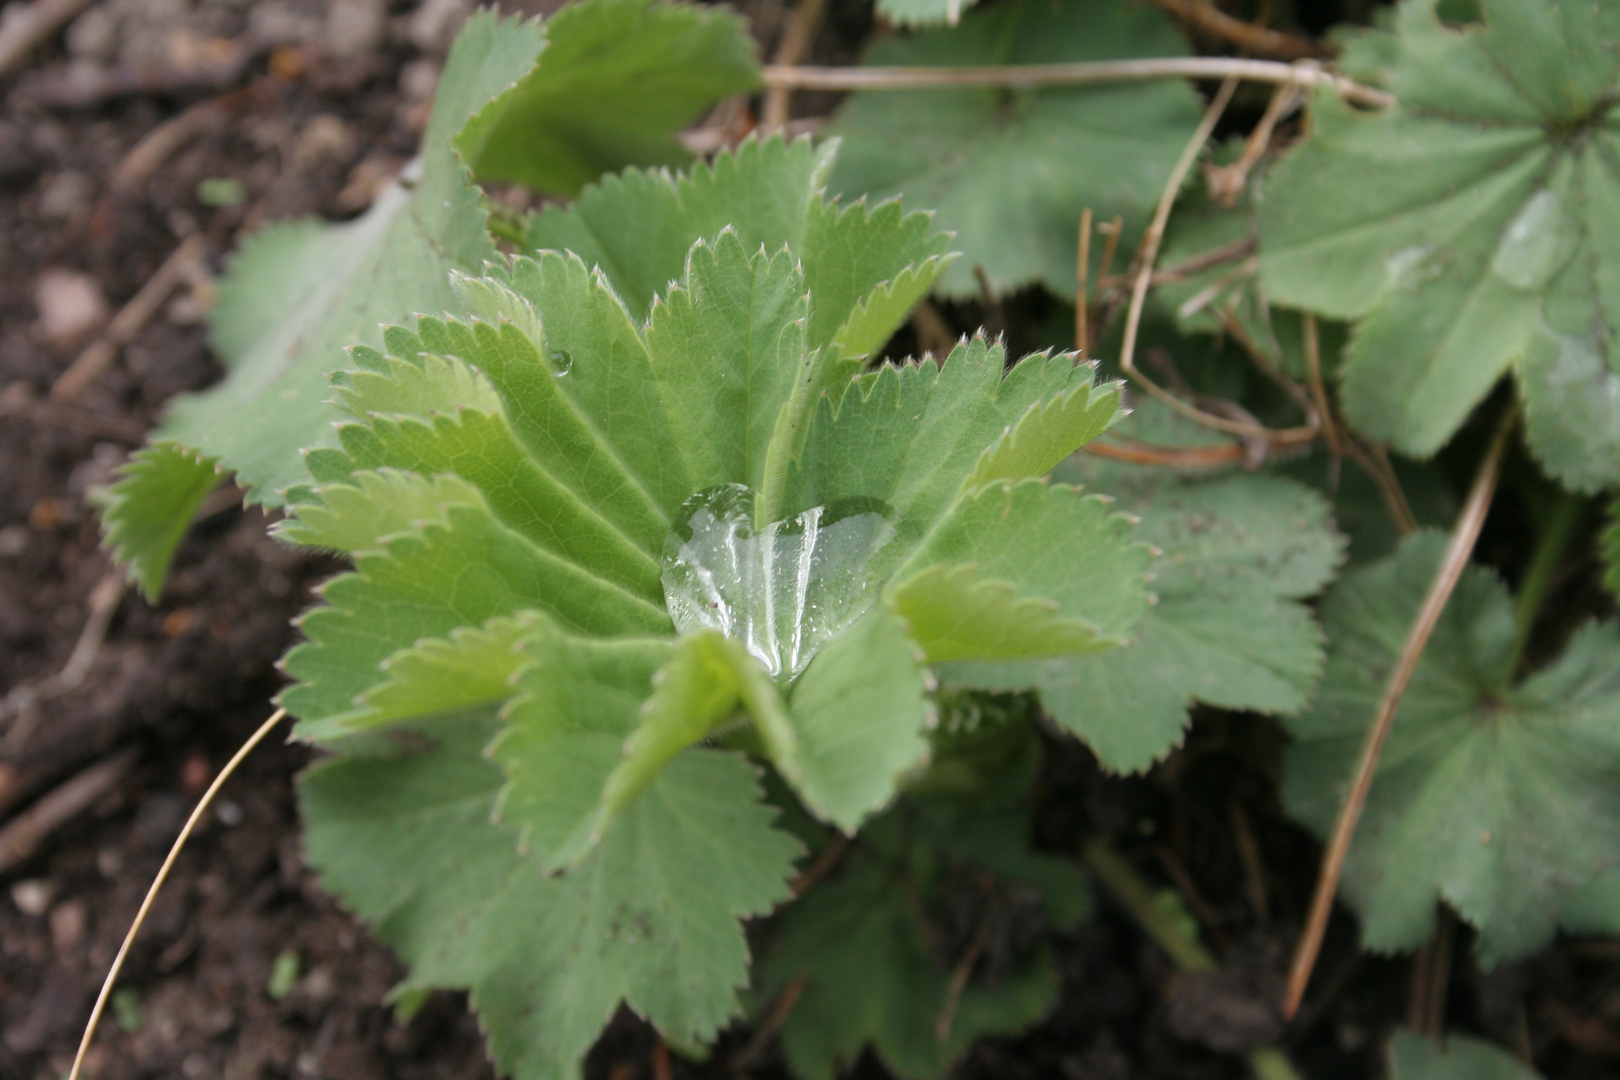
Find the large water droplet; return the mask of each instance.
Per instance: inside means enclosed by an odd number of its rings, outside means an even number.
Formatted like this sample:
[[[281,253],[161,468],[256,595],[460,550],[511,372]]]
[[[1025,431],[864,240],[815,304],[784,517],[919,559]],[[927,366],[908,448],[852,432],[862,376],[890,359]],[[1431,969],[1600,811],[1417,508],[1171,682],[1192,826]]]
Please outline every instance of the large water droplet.
[[[573,358],[569,352],[561,350],[553,350],[548,354],[553,368],[553,373],[557,378],[567,375],[573,366]]]
[[[816,508],[756,531],[752,527],[754,495],[748,487],[728,483],[696,494],[684,504],[682,519],[666,540],[663,577],[666,604],[677,629],[684,633],[710,627],[742,642],[776,679],[786,682],[800,674],[823,644],[862,615],[877,597],[878,585],[864,572],[874,553],[896,534],[886,515],[866,507]]]

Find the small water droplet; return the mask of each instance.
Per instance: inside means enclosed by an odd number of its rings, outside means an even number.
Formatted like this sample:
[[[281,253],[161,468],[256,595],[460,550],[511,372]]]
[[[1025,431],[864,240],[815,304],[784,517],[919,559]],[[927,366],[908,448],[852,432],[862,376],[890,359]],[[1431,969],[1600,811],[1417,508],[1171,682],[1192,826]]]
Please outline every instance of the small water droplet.
[[[573,358],[569,352],[561,350],[553,350],[548,354],[553,367],[553,373],[557,378],[567,375],[573,366]]]
[[[682,633],[709,628],[742,642],[774,678],[786,682],[800,674],[821,646],[865,612],[877,598],[878,584],[865,572],[872,558],[897,532],[885,514],[865,505],[838,508],[818,507],[755,531],[753,524],[754,493],[744,485],[727,484],[708,489],[688,500],[665,544],[663,581],[667,610]]]

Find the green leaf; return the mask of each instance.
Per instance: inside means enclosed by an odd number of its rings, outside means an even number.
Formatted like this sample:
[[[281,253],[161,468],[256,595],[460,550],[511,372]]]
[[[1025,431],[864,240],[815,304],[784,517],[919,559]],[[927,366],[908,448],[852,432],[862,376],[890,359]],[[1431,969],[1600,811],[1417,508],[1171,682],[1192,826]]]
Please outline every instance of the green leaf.
[[[381,549],[386,537],[412,531],[431,521],[442,521],[449,505],[481,506],[481,499],[474,487],[450,475],[425,476],[390,468],[355,471],[342,482],[327,485],[297,508],[297,516],[285,519],[274,528],[277,535],[293,543],[351,553]]]
[[[742,19],[729,11],[645,0],[583,0],[563,7],[545,23],[547,40],[543,60],[515,84],[475,113],[454,141],[479,180],[517,181],[539,191],[571,196],[599,176],[632,165],[685,165],[691,157],[672,136],[706,109],[723,98],[757,89],[759,77],[753,42]]]
[[[1488,0],[1484,23],[1453,29],[1437,19],[1431,0],[1407,0],[1400,10],[1390,85],[1401,103],[1380,113],[1360,113],[1324,91],[1314,101],[1312,136],[1282,162],[1267,182],[1262,216],[1262,279],[1273,300],[1359,321],[1340,371],[1347,417],[1368,435],[1427,457],[1444,444],[1503,374],[1513,369],[1524,397],[1530,445],[1550,471],[1569,486],[1589,491],[1620,479],[1620,396],[1607,342],[1614,329],[1604,311],[1620,303],[1620,275],[1613,256],[1620,238],[1620,175],[1615,158],[1620,130],[1611,109],[1620,81],[1620,13],[1606,5],[1565,5],[1546,0]]]
[[[1562,657],[1517,685],[1509,685],[1514,630],[1511,600],[1501,582],[1487,569],[1467,568],[1421,658],[1398,711],[1344,868],[1342,891],[1361,914],[1367,947],[1382,951],[1416,948],[1432,933],[1437,898],[1479,929],[1479,949],[1487,965],[1532,953],[1546,945],[1560,926],[1576,932],[1613,932],[1620,923],[1620,720],[1620,628],[1595,622],[1578,631]],[[1329,592],[1322,611],[1330,648],[1322,689],[1312,711],[1287,724],[1295,739],[1286,759],[1284,796],[1289,812],[1321,834],[1330,829],[1388,675],[1447,546],[1445,535],[1426,531],[1407,540],[1393,558],[1348,575]]]
[[[953,230],[965,257],[940,276],[938,290],[954,298],[980,295],[974,268],[982,268],[992,290],[1002,293],[1036,281],[1069,298],[1076,290],[1076,240],[1081,213],[1088,205],[1100,222],[1122,214],[1126,220],[1125,250],[1129,250],[1202,114],[1197,97],[1184,82],[1168,80],[1095,87],[1005,90],[972,88],[857,92],[847,99],[826,131],[844,141],[832,185],[837,192],[902,196],[909,204],[934,207],[941,226]],[[1186,55],[1186,45],[1172,22],[1151,8],[1100,0],[1055,4],[1041,0],[1020,0],[968,13],[957,28],[880,39],[865,55],[867,64],[946,67],[1126,59]]]
[[[254,502],[279,505],[283,488],[307,480],[298,451],[330,441],[327,373],[347,366],[341,350],[354,343],[378,344],[380,323],[401,321],[419,310],[453,309],[457,303],[446,276],[452,267],[475,271],[498,254],[487,235],[479,196],[449,141],[473,110],[533,67],[544,39],[538,24],[499,20],[491,13],[470,19],[448,58],[416,172],[380,194],[369,211],[351,223],[331,227],[308,223],[274,227],[243,246],[222,286],[214,318],[216,345],[227,368],[226,380],[211,390],[176,398],[154,438],[172,440],[219,460],[221,467],[236,474]]]
[[[805,980],[781,1030],[781,1047],[793,1073],[808,1080],[827,1080],[852,1068],[866,1046],[901,1080],[924,1080],[943,1075],[974,1041],[989,1035],[1014,1033],[1044,1017],[1055,999],[1058,977],[1045,945],[1003,945],[985,950],[997,958],[976,964],[950,1018],[949,1035],[942,1041],[936,1029],[946,1004],[951,973],[977,926],[947,928],[949,896],[974,908],[973,918],[1003,936],[1013,917],[1066,929],[1085,909],[1085,884],[1073,864],[1030,850],[1028,811],[929,800],[905,805],[868,825],[842,861],[836,877],[818,884],[782,915],[776,940],[758,963],[757,1009],[762,1013],[796,980]]]
[[[835,637],[816,655],[794,687],[789,701],[793,726],[797,736],[798,757],[786,771],[809,809],[851,834],[866,816],[890,802],[901,778],[924,761],[929,747],[923,732],[932,724],[934,714],[929,694],[934,682],[902,620],[880,604],[844,632]]]
[[[893,590],[892,604],[906,620],[930,664],[971,657],[995,660],[1085,652],[1109,645],[1098,641],[1095,627],[1082,621],[1060,617],[1057,603],[1043,598],[1019,597],[1013,583],[984,576],[976,564],[937,565],[919,572]]]
[[[903,592],[909,576],[940,564],[972,564],[984,577],[1009,582],[1020,596],[1049,600],[1060,618],[1090,626],[1097,644],[1118,643],[1147,608],[1141,580],[1150,556],[1146,546],[1129,543],[1130,523],[1123,517],[1110,513],[1105,502],[1064,485],[1050,485],[1038,478],[1013,483],[998,481],[964,495],[938,523],[895,575]],[[1087,550],[1090,556],[1083,564],[1073,558],[1076,548]]]
[[[107,490],[101,510],[104,527],[104,545],[111,549],[115,561],[126,564],[132,577],[147,600],[156,602],[175,550],[203,501],[221,483],[221,470],[211,461],[176,443],[160,442],[136,452],[121,471],[120,479]]]
[[[309,740],[327,739],[401,721],[493,707],[511,697],[516,677],[526,661],[521,649],[541,617],[530,611],[514,617],[499,616],[478,627],[460,626],[444,638],[428,638],[392,654],[379,665],[385,680],[358,696],[355,709],[301,726],[300,735]]]
[[[1392,1037],[1388,1051],[1390,1080],[1539,1080],[1539,1074],[1503,1049],[1485,1041],[1448,1032],[1442,1041],[1432,1040],[1406,1030],[1398,1030]]]
[[[695,1043],[709,1038],[738,1011],[737,990],[746,982],[748,950],[739,919],[762,914],[785,898],[798,843],[772,827],[751,767],[734,755],[702,750],[681,756],[617,820],[598,851],[575,872],[553,877],[535,854],[520,856],[511,831],[490,821],[502,775],[480,752],[492,729],[477,717],[459,716],[423,724],[420,733],[437,741],[435,750],[398,759],[339,758],[320,763],[300,780],[308,856],[324,881],[412,964],[407,987],[445,985],[469,988],[501,1070],[523,1080],[565,1080],[579,1076],[581,1058],[621,1001],[653,1023],[671,1042]]]
[[[1602,534],[1601,541],[1605,570],[1604,582],[1611,592],[1620,594],[1620,501],[1610,506],[1609,515],[1610,521]]]
[[[1114,495],[1117,508],[1141,516],[1136,536],[1157,548],[1148,572],[1156,601],[1135,627],[1134,641],[1121,650],[1022,663],[959,663],[942,672],[947,684],[1003,689],[1037,686],[1045,710],[1089,745],[1107,768],[1122,772],[1143,771],[1180,742],[1194,701],[1229,709],[1291,715],[1305,707],[1324,664],[1321,634],[1302,601],[1314,594],[1334,575],[1344,544],[1328,523],[1329,508],[1321,497],[1302,484],[1268,475],[1231,475],[1200,480],[1179,480],[1160,467],[1118,465],[1085,455],[1059,470],[1064,479],[1087,480],[1089,489]]]
[[[845,208],[823,201],[823,188],[837,151],[834,143],[816,149],[807,138],[790,143],[775,136],[760,142],[752,139],[681,176],[630,169],[589,188],[569,208],[550,207],[530,218],[525,240],[532,249],[568,250],[602,271],[637,318],[646,316],[655,297],[681,276],[693,241],[714,239],[729,225],[747,251],[789,249],[799,256],[813,308],[806,334],[812,348],[836,344],[840,356],[853,360],[870,354],[887,341],[946,264],[950,235],[934,231],[929,213],[904,213],[895,201],[868,208],[863,200]]]
[[[303,615],[300,625],[308,640],[290,651],[283,666],[299,683],[282,692],[280,702],[305,724],[348,713],[363,692],[384,680],[379,665],[391,655],[423,638],[446,638],[459,627],[478,626],[497,616],[513,616],[530,609],[546,612],[574,630],[605,635],[669,632],[669,621],[661,608],[546,552],[500,523],[484,504],[448,506],[442,519],[387,539],[379,550],[358,555],[355,572],[332,580],[321,591],[328,605]]]
[[[824,402],[810,427],[802,457],[789,471],[783,510],[788,513],[852,499],[874,500],[887,506],[907,535],[920,539],[978,474],[1004,473],[997,480],[1042,474],[1066,454],[1112,426],[1120,417],[1118,383],[1093,384],[1094,370],[1066,354],[1028,357],[1008,370],[1004,350],[976,338],[953,349],[941,367],[930,363],[886,366],[862,378],[840,403]],[[1069,425],[1065,430],[1047,421]]]

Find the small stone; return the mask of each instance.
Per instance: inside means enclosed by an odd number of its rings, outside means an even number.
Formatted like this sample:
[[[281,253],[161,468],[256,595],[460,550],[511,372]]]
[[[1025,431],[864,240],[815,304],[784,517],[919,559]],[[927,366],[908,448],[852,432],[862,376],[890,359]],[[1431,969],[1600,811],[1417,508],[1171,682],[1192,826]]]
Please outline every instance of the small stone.
[[[62,902],[50,911],[49,924],[53,944],[59,952],[73,949],[84,939],[87,922],[87,907],[83,901],[75,899]]]
[[[310,119],[298,136],[293,153],[294,160],[306,167],[322,161],[347,159],[353,155],[357,138],[350,126],[338,117],[330,114],[319,114]]]
[[[14,904],[25,915],[36,917],[44,915],[49,908],[55,891],[54,885],[50,882],[42,879],[26,879],[13,884],[10,891]]]
[[[383,5],[377,0],[332,0],[327,9],[325,32],[322,41],[322,48],[329,56],[346,59],[361,56],[374,51],[381,43],[385,21]]]
[[[0,558],[12,558],[21,554],[27,547],[30,536],[30,531],[26,526],[19,524],[13,524],[0,528]]]
[[[42,272],[37,283],[34,297],[38,314],[38,323],[45,340],[53,349],[66,350],[80,343],[105,322],[110,311],[98,281],[86,273],[62,269],[49,269]]]
[[[398,87],[402,97],[407,101],[418,102],[430,100],[435,92],[441,73],[441,64],[435,60],[427,57],[420,57],[406,63],[402,68],[398,82]]]
[[[445,52],[463,23],[470,13],[472,5],[466,0],[424,0],[408,18],[406,35],[411,44],[425,52]]]
[[[63,168],[62,172],[55,173],[45,185],[45,189],[39,193],[39,214],[55,222],[64,222],[91,204],[91,199],[96,193],[96,182],[74,168]]]

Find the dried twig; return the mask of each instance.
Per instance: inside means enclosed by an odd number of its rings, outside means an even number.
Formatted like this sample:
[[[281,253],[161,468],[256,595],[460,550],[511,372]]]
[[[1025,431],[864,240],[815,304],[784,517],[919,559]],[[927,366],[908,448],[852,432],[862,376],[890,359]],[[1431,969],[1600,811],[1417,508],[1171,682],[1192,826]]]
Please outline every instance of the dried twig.
[[[277,709],[248,739],[218,773],[193,810],[164,860],[136,915],[131,927],[122,943],[99,993],[66,1080],[79,1080],[84,1061],[111,992],[133,942],[182,849],[204,813],[226,781],[246,757],[273,729],[286,716],[285,709]]]
[[[759,1060],[764,1051],[796,1006],[809,982],[808,976],[800,975],[791,980],[776,997],[764,1019],[756,1029],[743,1049],[729,1062],[732,1073],[743,1073]]]
[[[0,416],[20,419],[67,428],[95,437],[128,444],[139,444],[145,440],[146,428],[138,422],[126,418],[102,414],[74,406],[37,398],[28,382],[18,381],[0,391]]]
[[[1480,467],[1440,567],[1398,657],[1371,726],[1346,797],[1325,850],[1312,904],[1292,965],[1284,1006],[1284,1015],[1292,1019],[1299,1006],[1322,943],[1346,855],[1395,714],[1417,664],[1474,549],[1494,493],[1508,441],[1517,421],[1517,411],[1511,409],[1500,425]]]
[[[984,950],[1000,908],[1000,899],[986,874],[980,884],[987,897],[987,902],[974,935],[952,972],[941,1008],[936,1018],[934,1033],[937,1041],[943,1045],[948,1041],[958,1007],[972,972]]]
[[[39,844],[56,829],[79,815],[115,787],[127,774],[138,756],[133,749],[127,749],[84,770],[43,797],[0,830],[0,874],[7,872],[34,852]]]
[[[1084,451],[1103,458],[1139,464],[1186,468],[1211,467],[1248,461],[1251,456],[1250,448],[1241,441],[1222,442],[1200,446],[1168,447],[1111,435],[1107,440],[1095,440],[1082,447]],[[1268,452],[1308,445],[1315,440],[1315,432],[1308,429],[1291,429],[1266,443]]]
[[[1236,800],[1229,802],[1229,814],[1238,851],[1244,872],[1246,890],[1257,921],[1262,924],[1269,922],[1269,905],[1264,864],[1252,826],[1241,805]]]
[[[849,847],[850,841],[849,837],[840,833],[821,851],[811,865],[794,879],[790,884],[790,891],[794,897],[800,896],[822,877],[832,870],[842,858]]]
[[[1248,81],[1277,84],[1294,82],[1335,88],[1347,101],[1371,107],[1385,108],[1396,103],[1394,96],[1310,64],[1293,65],[1272,61],[1224,57],[1183,57],[1133,60],[1020,65],[946,67],[799,67],[765,66],[762,79],[767,87],[840,91],[873,90],[906,90],[973,87],[1025,89],[1112,83],[1176,77],[1214,79],[1233,78]]]
[[[114,318],[103,333],[85,349],[54,383],[50,392],[51,401],[69,404],[112,363],[123,349],[135,340],[178,285],[193,273],[206,248],[207,240],[202,234],[194,234],[180,244]]]
[[[1413,958],[1408,1000],[1407,1026],[1428,1038],[1437,1038],[1442,1034],[1445,1004],[1448,995],[1455,933],[1455,921],[1448,910],[1441,906],[1438,912],[1434,934]]]
[[[1323,437],[1329,452],[1336,460],[1343,455],[1336,422],[1333,417],[1322,374],[1319,329],[1314,313],[1306,312],[1303,316],[1303,342],[1310,392],[1318,415]]]
[[[1285,438],[1315,436],[1314,426],[1275,431],[1256,424],[1216,415],[1186,402],[1148,378],[1135,366],[1135,348],[1146,296],[1171,209],[1185,177],[1200,153],[1236,89],[1236,77],[1228,77],[1223,83],[1167,180],[1136,260],[1135,276],[1121,348],[1120,365],[1124,373],[1173,410],[1202,425],[1246,439],[1274,443]]]
[[[825,10],[826,0],[800,0],[791,15],[772,61],[777,68],[792,68],[801,63],[808,54]],[[794,87],[787,85],[771,85],[763,102],[761,125],[765,132],[772,132],[785,127],[790,117],[791,96]]]
[[[1259,26],[1240,20],[1221,11],[1206,0],[1148,0],[1153,4],[1198,29],[1238,45],[1250,53],[1287,60],[1296,60],[1329,55],[1329,50],[1309,39]]]
[[[82,682],[100,651],[112,619],[127,589],[127,581],[120,571],[115,570],[105,575],[91,591],[88,603],[89,612],[77,642],[62,669],[47,678],[15,687],[0,702],[0,725],[16,716],[27,716],[39,705],[74,689]],[[17,728],[7,732],[7,743],[15,742],[20,733]],[[25,718],[22,726],[29,725]]]
[[[1083,209],[1079,226],[1077,250],[1077,291],[1075,309],[1075,349],[1080,356],[1089,355],[1089,335],[1088,322],[1089,300],[1089,263],[1091,239],[1093,228],[1093,211],[1088,205]]]
[[[1249,173],[1264,155],[1269,145],[1277,123],[1298,104],[1304,92],[1299,84],[1291,82],[1278,85],[1261,120],[1246,139],[1243,151],[1237,161],[1227,166],[1210,166],[1205,170],[1211,197],[1228,208],[1235,205],[1245,186]]]
[[[0,79],[7,78],[37,48],[42,45],[71,20],[91,5],[96,0],[35,0],[31,4],[7,7],[5,21],[0,27]]]

